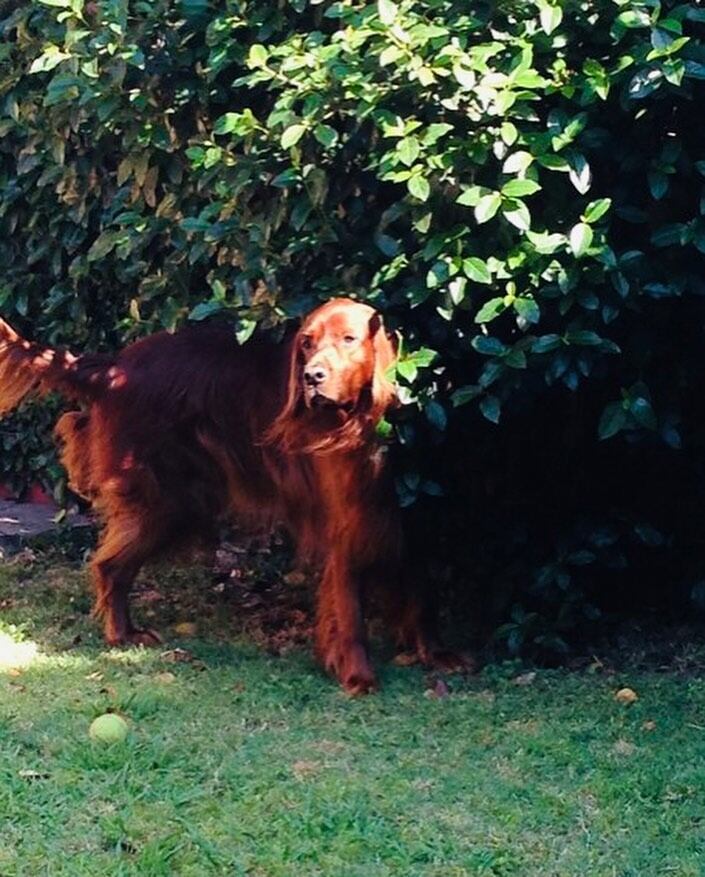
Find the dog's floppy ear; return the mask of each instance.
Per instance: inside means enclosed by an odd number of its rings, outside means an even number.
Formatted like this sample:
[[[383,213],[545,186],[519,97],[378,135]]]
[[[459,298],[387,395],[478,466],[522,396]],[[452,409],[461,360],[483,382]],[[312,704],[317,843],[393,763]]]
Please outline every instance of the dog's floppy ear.
[[[378,313],[374,313],[369,321],[368,330],[373,342],[373,348],[375,357],[372,388],[372,402],[373,414],[376,419],[382,417],[389,407],[393,405],[397,397],[395,385],[387,375],[387,371],[393,366],[397,359],[398,346],[396,337],[387,333],[384,327],[382,319]]]
[[[302,357],[299,330],[292,340],[288,364],[288,372],[286,380],[286,394],[283,407],[267,431],[265,438],[266,443],[288,445],[293,422],[300,410],[303,403],[303,394],[301,376]]]
[[[283,409],[280,416],[287,417],[285,416],[293,417],[299,408],[303,400],[303,396],[301,376],[302,359],[301,342],[301,332],[299,331],[295,336],[292,343],[289,360],[289,364],[287,380],[287,392]]]

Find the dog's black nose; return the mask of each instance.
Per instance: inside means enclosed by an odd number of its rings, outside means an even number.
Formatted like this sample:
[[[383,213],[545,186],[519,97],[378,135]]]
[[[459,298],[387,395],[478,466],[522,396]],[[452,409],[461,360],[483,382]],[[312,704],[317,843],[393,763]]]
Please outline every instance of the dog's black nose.
[[[310,368],[306,368],[304,371],[304,379],[306,384],[311,387],[319,386],[327,377],[327,372],[320,366]]]

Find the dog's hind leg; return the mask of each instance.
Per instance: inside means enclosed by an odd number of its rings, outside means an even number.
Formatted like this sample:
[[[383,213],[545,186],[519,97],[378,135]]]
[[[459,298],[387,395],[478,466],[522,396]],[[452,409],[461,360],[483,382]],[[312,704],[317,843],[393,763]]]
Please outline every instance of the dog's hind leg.
[[[142,565],[153,555],[157,543],[153,537],[147,538],[138,511],[132,513],[122,509],[120,514],[109,519],[97,551],[91,564],[96,598],[94,610],[95,615],[103,618],[105,640],[111,645],[131,644],[154,645],[161,643],[161,639],[154,631],[136,628],[131,621],[129,606],[129,594],[133,583]]]

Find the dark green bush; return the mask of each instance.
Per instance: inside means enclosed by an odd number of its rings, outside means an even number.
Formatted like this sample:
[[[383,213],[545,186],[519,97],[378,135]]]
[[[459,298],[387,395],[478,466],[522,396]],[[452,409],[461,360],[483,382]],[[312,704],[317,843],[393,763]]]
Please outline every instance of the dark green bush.
[[[400,444],[399,498],[421,522],[433,573],[466,594],[490,593],[490,617],[513,648],[562,649],[566,633],[605,611],[705,598],[696,552],[702,550],[703,444],[699,399],[702,377],[705,222],[705,148],[701,129],[705,92],[705,13],[696,2],[532,2],[273,2],[0,1],[0,311],[37,337],[82,348],[114,346],[134,336],[226,309],[235,316],[237,340],[244,343],[256,325],[273,326],[331,295],[348,294],[374,302],[405,338],[398,376],[405,405],[393,425]],[[0,475],[26,471],[26,448],[15,449],[7,421]],[[40,452],[32,468],[44,481],[56,478]]]

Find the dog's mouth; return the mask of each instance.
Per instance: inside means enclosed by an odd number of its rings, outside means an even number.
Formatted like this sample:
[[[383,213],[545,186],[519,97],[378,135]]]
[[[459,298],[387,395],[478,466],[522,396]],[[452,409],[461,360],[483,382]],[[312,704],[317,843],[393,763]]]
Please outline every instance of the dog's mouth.
[[[325,412],[337,412],[348,413],[352,412],[355,404],[351,401],[341,401],[333,399],[317,391],[315,391],[307,396],[308,407],[314,411]]]

